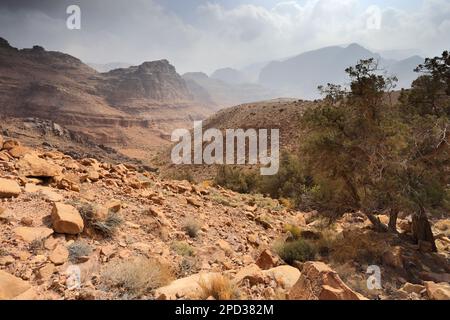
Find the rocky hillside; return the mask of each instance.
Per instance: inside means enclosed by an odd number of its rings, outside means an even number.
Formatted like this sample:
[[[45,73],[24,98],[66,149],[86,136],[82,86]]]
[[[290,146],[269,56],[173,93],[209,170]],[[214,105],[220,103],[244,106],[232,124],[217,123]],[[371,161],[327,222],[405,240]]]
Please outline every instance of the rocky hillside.
[[[165,60],[144,63],[139,66],[116,70],[106,73],[99,73],[72,56],[57,52],[50,52],[39,46],[28,49],[19,50],[10,46],[6,40],[0,38],[0,107],[3,115],[18,117],[35,117],[54,121],[71,129],[90,136],[97,143],[145,147],[161,144],[166,139],[160,138],[170,133],[172,129],[185,126],[194,119],[203,119],[212,112],[208,107],[194,100],[184,81],[176,72],[175,68]],[[146,139],[134,139],[145,135]]]
[[[216,128],[223,131],[226,129],[280,129],[280,143],[281,151],[285,151],[294,152],[298,151],[299,143],[302,133],[302,129],[299,123],[302,115],[305,110],[316,105],[321,102],[317,102],[289,99],[273,99],[275,100],[264,101],[240,105],[220,110],[203,122],[204,131],[210,128]],[[205,165],[187,166],[179,165],[175,166],[171,164],[170,155],[173,146],[168,146],[163,149],[153,158],[152,163],[160,168],[163,176],[179,177],[181,172],[186,176],[192,177],[195,179],[204,180],[214,178],[218,167],[213,165]]]
[[[0,226],[2,230],[0,234],[0,299],[315,299],[450,299],[449,220],[434,221],[433,230],[437,239],[438,253],[433,253],[422,247],[411,245],[407,239],[410,231],[410,218],[404,217],[398,222],[403,236],[379,234],[370,229],[370,222],[361,214],[347,214],[333,225],[329,225],[314,212],[305,213],[288,209],[278,202],[258,195],[244,195],[203,184],[164,180],[145,170],[140,170],[128,163],[112,164],[91,158],[76,159],[49,147],[36,149],[22,145],[20,141],[0,136]],[[378,264],[382,271],[382,289],[368,290],[366,283],[366,269],[369,264]]]

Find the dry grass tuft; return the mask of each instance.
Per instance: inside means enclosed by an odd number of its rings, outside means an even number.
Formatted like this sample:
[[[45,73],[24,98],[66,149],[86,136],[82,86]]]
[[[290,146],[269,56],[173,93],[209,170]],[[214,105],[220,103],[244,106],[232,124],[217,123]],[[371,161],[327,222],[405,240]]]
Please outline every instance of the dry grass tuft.
[[[117,288],[131,295],[138,296],[148,293],[153,290],[168,284],[173,280],[173,276],[169,267],[153,259],[140,258],[136,258],[116,263],[116,262],[109,263],[102,275],[103,283],[112,288]]]
[[[355,261],[361,264],[382,264],[382,256],[388,246],[385,239],[381,238],[381,236],[373,232],[363,232],[355,230],[344,233],[342,237],[339,237],[333,241],[330,256],[331,260],[338,263],[344,263],[350,261]]]
[[[202,290],[200,298],[204,300],[212,297],[216,300],[234,300],[239,299],[240,296],[238,288],[226,277],[222,275],[212,276],[208,281],[200,280],[199,284]]]
[[[183,226],[183,230],[192,238],[196,238],[201,228],[201,226],[199,222],[193,218],[188,218],[184,221]]]

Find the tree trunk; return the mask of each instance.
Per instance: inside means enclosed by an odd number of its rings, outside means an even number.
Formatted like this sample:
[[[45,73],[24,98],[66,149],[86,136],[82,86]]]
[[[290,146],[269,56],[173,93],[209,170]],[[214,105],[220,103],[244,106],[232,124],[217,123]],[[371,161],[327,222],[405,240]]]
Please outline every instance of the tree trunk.
[[[380,221],[380,219],[373,214],[371,213],[366,213],[366,215],[370,221],[373,225],[375,229],[375,231],[380,232],[386,232],[388,231],[388,227]]]
[[[420,241],[425,241],[431,243],[433,252],[436,252],[437,250],[433,233],[432,232],[430,223],[423,207],[420,207],[419,213],[413,216],[412,223],[412,230],[413,238],[416,244],[419,244]]]
[[[390,213],[388,229],[388,232],[393,233],[397,233],[397,229],[396,227],[398,215],[398,210],[396,209],[391,209]]]

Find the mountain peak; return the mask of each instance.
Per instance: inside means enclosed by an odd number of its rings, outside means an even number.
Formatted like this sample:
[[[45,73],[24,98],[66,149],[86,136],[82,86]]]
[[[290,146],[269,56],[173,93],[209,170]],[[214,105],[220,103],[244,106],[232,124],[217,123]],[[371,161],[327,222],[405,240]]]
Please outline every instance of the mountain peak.
[[[11,47],[11,46],[7,40],[1,37],[0,38],[0,47],[12,48]]]
[[[353,43],[349,44],[346,48],[347,49],[358,49],[367,50],[367,49],[357,43]]]
[[[147,61],[138,66],[138,71],[142,73],[162,72],[165,73],[176,73],[176,70],[174,66],[170,64],[168,60],[164,59],[160,60],[152,61]]]

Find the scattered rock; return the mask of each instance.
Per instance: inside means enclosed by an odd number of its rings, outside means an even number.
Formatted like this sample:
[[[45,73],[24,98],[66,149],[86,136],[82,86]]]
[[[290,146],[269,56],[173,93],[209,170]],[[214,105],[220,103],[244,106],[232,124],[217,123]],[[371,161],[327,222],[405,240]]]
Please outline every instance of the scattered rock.
[[[17,182],[11,180],[0,178],[0,198],[6,198],[17,197],[21,193],[21,189]]]
[[[264,275],[261,269],[255,264],[248,265],[250,266],[245,267],[238,272],[232,281],[238,285],[240,285],[246,280],[248,280],[249,284],[252,286],[256,285],[260,283],[264,283]]]
[[[424,282],[427,293],[430,299],[435,300],[450,300],[450,284],[444,282],[440,283],[436,283],[429,281]]]
[[[52,251],[49,257],[50,261],[56,265],[61,265],[67,262],[69,256],[69,252],[65,246],[60,244]]]
[[[276,281],[278,285],[282,287],[287,290],[289,290],[296,284],[299,279],[301,273],[298,269],[287,265],[276,267],[269,270],[264,271],[263,273]]]
[[[53,177],[61,175],[62,169],[60,166],[40,158],[35,154],[25,154],[17,163],[18,168],[21,175],[28,177],[37,177],[41,178],[46,177]]]
[[[3,142],[2,150],[6,150],[8,151],[12,149],[21,145],[19,141],[15,140],[7,140]]]
[[[190,198],[186,198],[187,203],[192,205],[193,206],[197,207],[201,207],[201,203],[195,199],[191,197]]]
[[[232,248],[228,242],[222,239],[219,239],[216,243],[224,252],[228,254],[232,252],[233,251]]]
[[[27,183],[24,190],[27,193],[39,193],[43,198],[44,199],[51,202],[61,202],[64,198],[63,196],[55,191],[48,187],[36,185],[35,184]]]
[[[414,293],[419,294],[424,290],[425,290],[425,287],[422,285],[415,284],[409,283],[405,283],[401,288],[400,290],[402,290],[410,294],[410,293]]]
[[[35,298],[35,294],[29,283],[26,282],[4,271],[0,270],[0,300],[27,300]]]
[[[25,226],[30,227],[33,225],[33,219],[29,217],[23,217],[21,220],[21,224]]]
[[[306,262],[304,265],[299,279],[289,292],[289,299],[292,300],[367,300],[362,295],[353,291],[344,283],[336,272],[332,270],[329,266],[322,262]]]
[[[17,236],[18,236],[27,242],[32,242],[36,240],[44,239],[48,237],[52,234],[53,234],[53,230],[49,228],[43,227],[18,227],[13,230]]]
[[[201,288],[200,283],[203,282],[207,283],[214,277],[220,275],[217,273],[199,273],[188,277],[176,280],[171,283],[167,286],[159,288],[155,292],[155,297],[159,300],[174,300],[182,298],[187,299],[198,299],[202,289]]]
[[[51,218],[52,216],[52,222],[53,228],[55,232],[59,233],[74,234],[72,235],[78,234],[82,232],[84,228],[84,222],[77,209],[69,205],[64,204],[60,203],[54,203]]]
[[[256,265],[257,265],[263,270],[267,270],[273,268],[278,264],[279,260],[276,256],[266,249],[267,250],[262,251],[257,260],[256,261]]]
[[[20,158],[24,156],[24,155],[29,153],[32,151],[28,148],[23,146],[18,146],[14,147],[8,151],[11,156],[15,158]]]
[[[52,276],[55,272],[56,270],[55,266],[51,263],[49,263],[44,266],[45,267],[40,268],[38,272],[38,276],[41,280],[46,281],[48,281]]]

